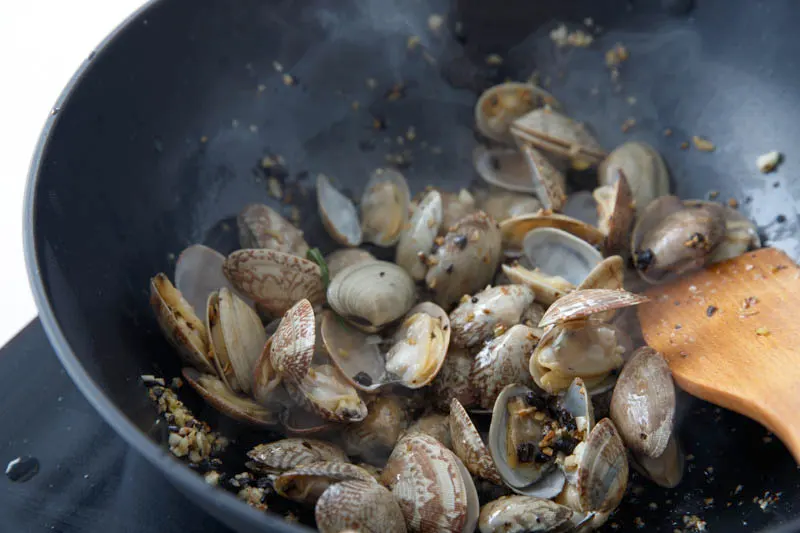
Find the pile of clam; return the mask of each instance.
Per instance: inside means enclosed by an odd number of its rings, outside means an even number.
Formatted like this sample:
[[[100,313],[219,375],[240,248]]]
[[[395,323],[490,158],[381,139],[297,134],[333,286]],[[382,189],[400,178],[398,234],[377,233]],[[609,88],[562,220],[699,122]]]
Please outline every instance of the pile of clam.
[[[226,257],[202,245],[191,246],[178,257],[173,284],[163,272],[151,280],[151,301],[161,328],[185,364],[184,377],[209,404],[240,423],[280,430],[287,438],[259,445],[248,453],[248,468],[270,479],[278,495],[313,508],[320,531],[447,532],[587,531],[601,525],[624,497],[630,465],[660,486],[673,487],[681,480],[684,459],[674,429],[676,396],[670,372],[663,357],[643,344],[630,308],[648,299],[625,289],[658,282],[760,246],[753,224],[728,206],[670,197],[667,167],[654,148],[639,142],[626,143],[607,155],[586,126],[567,117],[556,100],[537,86],[508,82],[485,91],[476,108],[477,129],[486,139],[474,152],[475,170],[491,185],[487,190],[448,192],[429,187],[413,197],[402,173],[386,168],[373,172],[357,205],[324,176],[317,178],[318,210],[327,233],[343,247],[324,257],[306,243],[303,233],[267,205],[249,205],[238,217],[241,248]],[[599,182],[594,192],[569,192],[565,173],[571,168],[596,173]],[[376,260],[372,246],[394,248],[395,262]]]

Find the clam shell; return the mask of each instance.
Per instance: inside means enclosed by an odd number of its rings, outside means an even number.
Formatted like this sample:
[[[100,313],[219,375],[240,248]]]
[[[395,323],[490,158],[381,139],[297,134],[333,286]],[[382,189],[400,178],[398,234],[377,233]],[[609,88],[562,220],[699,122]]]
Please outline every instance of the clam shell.
[[[427,533],[438,532],[465,533],[474,529],[476,523],[468,524],[470,505],[467,484],[474,490],[474,485],[469,475],[462,475],[460,460],[436,439],[424,434],[416,432],[405,436],[397,443],[381,476],[381,482],[391,490],[403,513],[408,529],[413,532]],[[477,493],[473,503],[477,504]],[[474,516],[477,522],[477,509]]]
[[[511,191],[533,194],[538,192],[533,183],[532,172],[524,155],[515,149],[507,148],[488,148],[479,144],[473,151],[473,164],[476,171],[483,180],[492,185]]]
[[[630,458],[630,464],[640,473],[661,487],[670,488],[676,487],[680,482],[682,478],[685,466],[685,457],[677,438],[674,433],[670,438],[666,447],[663,453],[655,458],[642,455],[632,454]]]
[[[673,431],[676,403],[675,390],[670,369],[662,355],[648,347],[641,347],[635,352],[618,377],[610,405],[610,415],[626,445],[633,453],[653,458],[658,457],[664,453]]]
[[[440,307],[430,302],[423,302],[412,308],[394,335],[394,344],[386,355],[385,367],[388,374],[398,376],[402,384],[406,387],[414,389],[427,385],[436,377],[444,362],[450,342],[451,330],[448,316]]]
[[[352,201],[334,187],[326,176],[320,174],[317,179],[316,185],[318,209],[324,226],[330,236],[339,243],[345,246],[359,246],[363,238],[358,212]]]
[[[425,261],[425,256],[432,248],[443,219],[443,208],[441,195],[438,191],[434,190],[427,193],[422,199],[410,220],[408,227],[401,235],[396,249],[395,262],[409,273],[413,279],[419,281],[424,279],[427,268]]]
[[[410,197],[411,197],[407,182],[401,173],[392,169],[377,169],[373,173],[367,183],[361,199],[361,224],[364,240],[380,246],[391,246],[397,243],[404,228],[408,221]]]
[[[520,322],[523,314],[533,303],[535,298],[534,291],[523,285],[507,285],[487,288],[471,297],[463,297],[461,303],[450,313],[450,322],[454,344],[468,348],[480,345],[495,334],[498,328],[504,330]]]
[[[175,268],[175,286],[191,305],[198,317],[205,313],[207,300],[210,294],[222,287],[234,290],[232,286],[223,273],[222,267],[225,257],[215,250],[203,245],[195,244],[184,249],[178,257]]]
[[[504,248],[512,250],[522,250],[525,236],[532,230],[543,228],[553,228],[567,232],[595,247],[602,247],[606,236],[595,227],[580,220],[558,214],[545,211],[541,214],[525,215],[506,220],[500,226]]]
[[[476,201],[472,194],[466,189],[462,189],[457,193],[443,191],[439,191],[442,197],[443,213],[443,219],[439,231],[439,236],[444,236],[462,219],[477,212],[478,209]]]
[[[620,169],[621,177],[611,186],[604,186],[594,190],[593,195],[597,203],[599,226],[600,231],[606,234],[605,250],[607,254],[621,254],[627,250],[629,236],[635,217],[634,200],[626,177]]]
[[[478,396],[478,404],[485,409],[492,409],[499,394],[507,386],[513,384],[523,384],[532,385],[529,369],[529,359],[539,339],[533,329],[517,323],[505,333],[488,342],[475,357],[470,374],[470,381]]]
[[[585,444],[578,468],[577,487],[581,510],[585,512],[595,511],[604,512],[610,512],[618,506],[624,494],[627,485],[628,475],[628,465],[625,447],[611,419],[605,418],[598,422],[592,430]]]
[[[497,221],[502,222],[513,217],[535,213],[542,209],[542,203],[534,196],[495,189],[488,193],[481,203],[481,209]]]
[[[159,273],[150,280],[150,302],[161,330],[169,342],[176,350],[181,359],[186,363],[206,374],[217,374],[215,369],[207,354],[208,348],[208,334],[202,321],[198,318],[190,304],[172,284],[165,274]]]
[[[760,248],[762,245],[756,225],[749,219],[737,210],[727,206],[722,206],[725,222],[725,235],[723,240],[709,257],[708,263],[715,263],[736,257],[748,251]],[[712,204],[711,202],[696,200],[685,200],[684,205],[690,207],[694,206]]]
[[[404,435],[410,435],[414,433],[421,433],[435,439],[448,449],[452,449],[452,438],[449,423],[449,416],[433,412],[422,416],[415,421],[406,431]]]
[[[277,424],[277,417],[273,412],[256,403],[252,399],[233,393],[216,375],[204,374],[193,368],[182,368],[182,375],[192,387],[207,403],[226,416],[243,423],[259,427],[269,427]]]
[[[559,299],[549,307],[538,325],[542,328],[556,324],[562,324],[570,321],[584,319],[596,314],[641,304],[649,300],[646,296],[631,293],[623,290],[603,289],[585,289],[574,291]]]
[[[235,288],[262,306],[272,315],[281,316],[299,300],[306,298],[314,305],[322,304],[325,294],[320,267],[313,262],[293,255],[272,250],[260,249],[237,250],[228,256],[223,266],[223,271]]]
[[[574,167],[581,169],[597,165],[605,158],[606,154],[596,140],[583,123],[577,122],[549,108],[538,108],[513,121],[509,129],[519,145],[529,144],[547,153],[570,159]]]
[[[337,425],[299,407],[294,405],[284,409],[280,415],[280,421],[288,436],[297,437],[303,437],[321,434],[339,427]]]
[[[573,531],[581,516],[570,508],[545,499],[529,496],[513,495],[499,498],[482,506],[478,526],[481,533],[555,533]]]
[[[477,392],[473,387],[469,377],[473,361],[472,355],[465,349],[451,345],[442,367],[431,385],[433,400],[436,408],[445,412],[449,411],[451,399],[457,399],[465,408],[470,408],[477,403]]]
[[[545,155],[529,145],[524,144],[520,146],[521,154],[527,164],[529,178],[532,186],[528,192],[534,193],[541,202],[544,208],[550,210],[561,210],[567,201],[566,186],[566,180],[563,174],[549,161]]]
[[[376,260],[376,258],[369,252],[365,250],[354,248],[345,248],[333,252],[324,257],[328,268],[330,279],[334,278],[343,270],[352,265],[364,262]]]
[[[329,311],[324,311],[321,332],[323,341],[331,359],[347,380],[358,389],[368,391],[373,391],[385,384],[385,359],[381,345],[382,339],[374,335],[368,335],[352,326],[344,323],[343,319]]]
[[[547,274],[556,275],[564,279],[574,286],[583,282],[590,273],[603,259],[601,254],[594,248],[584,241],[564,231],[551,228],[541,228],[530,231],[526,236],[523,242],[525,257],[529,264]]]
[[[243,389],[239,384],[228,354],[227,347],[222,326],[220,320],[219,291],[214,290],[209,296],[207,303],[206,324],[206,330],[208,334],[208,356],[214,364],[216,374],[225,385],[233,391],[239,392]]]
[[[597,203],[592,193],[585,190],[573,192],[569,195],[565,204],[561,210],[561,214],[582,221],[587,224],[596,227],[598,224],[598,210]]]
[[[364,481],[377,484],[375,480],[369,472],[355,465],[346,462],[332,461],[321,461],[301,465],[284,472],[277,477],[273,484],[276,493],[285,498],[301,503],[314,505],[325,490],[336,482],[352,480]]]
[[[475,107],[475,121],[478,131],[485,136],[497,141],[508,144],[513,143],[513,137],[509,130],[512,123],[518,118],[538,107],[546,105],[556,108],[560,107],[558,101],[547,92],[533,84],[514,82],[506,82],[489,88],[481,94]]]
[[[258,316],[252,308],[228,289],[222,287],[218,294],[218,315],[222,341],[224,342],[228,360],[235,376],[235,382],[243,393],[250,394],[253,384],[253,371],[267,341],[266,333]],[[215,351],[219,344],[214,343]]]
[[[416,290],[414,282],[405,270],[395,264],[383,261],[372,261],[355,264],[341,271],[331,282],[327,292],[328,302],[335,312],[365,332],[375,332],[406,314],[416,301]]]
[[[272,366],[271,359],[272,337],[266,342],[262,351],[253,369],[252,388],[252,397],[260,404],[268,407],[281,402],[279,395],[282,379],[280,375]]]
[[[265,248],[296,255],[304,258],[309,248],[304,238],[303,232],[297,228],[269,206],[262,204],[250,204],[244,208],[237,218],[240,244],[242,249],[257,248]]]
[[[543,273],[537,270],[530,270],[517,264],[513,265],[504,265],[501,266],[503,272],[513,283],[529,287],[535,293],[536,301],[548,306],[571,291],[576,287],[560,276],[551,276]],[[538,320],[534,323],[539,324]]]
[[[397,441],[406,429],[409,423],[408,413],[397,397],[391,396],[385,396],[377,398],[368,405],[368,415],[363,421],[349,425],[344,429],[342,442],[348,455],[361,458],[367,462],[378,465],[383,465],[388,458]]]
[[[511,384],[505,387],[497,397],[493,408],[488,441],[489,450],[497,470],[503,482],[516,493],[531,496],[548,499],[554,497],[560,493],[565,483],[565,476],[561,470],[553,468],[553,462],[537,463],[526,469],[516,468],[509,464],[506,451],[508,416],[508,401],[517,396],[528,394],[532,390],[527,387],[515,384]]]
[[[316,338],[316,327],[315,314],[311,304],[307,299],[302,299],[289,309],[284,315],[275,333],[271,339],[270,364],[274,370],[282,380],[298,383],[305,378],[311,365],[315,350]]]
[[[465,294],[471,294],[484,287],[492,280],[500,258],[501,248],[501,239],[497,224],[492,218],[481,211],[462,219],[450,229],[443,242],[428,260],[429,268],[425,280],[428,287],[434,292],[436,303],[447,309]]]
[[[669,195],[669,173],[662,157],[653,147],[645,143],[636,141],[624,143],[611,152],[598,168],[598,180],[601,186],[613,186],[618,179],[621,171],[628,180],[635,208],[641,210],[658,197]]]
[[[449,418],[450,430],[455,454],[459,457],[471,474],[490,481],[498,485],[502,483],[489,451],[466,411],[456,398],[451,400]]]
[[[624,279],[625,263],[621,256],[615,255],[606,258],[597,265],[589,274],[577,288],[578,290],[595,289],[619,290],[624,288]]]
[[[338,447],[326,441],[304,438],[288,438],[269,443],[257,445],[251,450],[247,452],[247,456],[259,469],[263,473],[280,473],[304,465],[320,462],[349,462],[346,454]]]
[[[363,420],[367,414],[367,406],[360,397],[358,393],[334,366],[325,364],[310,367],[300,382],[286,381],[285,386],[288,393],[296,403],[326,420],[334,422],[357,422]]]
[[[316,525],[320,533],[338,533],[348,530],[370,533],[406,533],[407,530],[403,514],[398,503],[390,491],[373,481],[352,480],[340,482],[330,486],[317,501],[315,512]]]

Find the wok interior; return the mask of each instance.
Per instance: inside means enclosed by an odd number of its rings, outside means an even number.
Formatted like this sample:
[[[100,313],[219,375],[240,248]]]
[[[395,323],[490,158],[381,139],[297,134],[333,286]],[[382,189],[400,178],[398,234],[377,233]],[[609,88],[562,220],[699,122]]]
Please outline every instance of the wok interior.
[[[187,2],[175,0],[153,4],[93,58],[58,111],[40,163],[33,207],[36,255],[49,302],[73,352],[109,399],[144,431],[150,431],[155,413],[136,377],[143,373],[178,376],[178,362],[158,331],[147,304],[147,280],[156,271],[173,271],[175,254],[191,243],[203,242],[226,254],[236,247],[235,215],[250,201],[288,210],[268,194],[262,157],[277,153],[285,159],[285,172],[273,172],[300,211],[306,239],[326,252],[334,248],[317,215],[311,183],[319,172],[334,177],[352,194],[359,195],[372,169],[387,164],[386,155],[411,161],[403,171],[415,194],[429,184],[455,191],[475,178],[470,156],[474,145],[472,108],[480,90],[509,77],[523,80],[536,69],[573,117],[589,122],[606,149],[630,139],[646,140],[661,150],[670,168],[675,194],[703,199],[710,190],[738,200],[744,212],[765,228],[765,236],[797,258],[793,194],[799,185],[784,181],[795,169],[790,156],[776,177],[758,175],[753,161],[763,152],[794,146],[800,127],[785,110],[796,104],[789,73],[777,68],[793,49],[775,36],[794,39],[784,17],[708,0],[696,8],[693,21],[665,14],[658,2],[642,2],[629,11],[626,2],[454,2],[390,1],[375,3],[275,2]],[[795,464],[779,443],[763,444],[767,431],[750,421],[699,402],[686,402],[680,430],[694,464],[677,490],[666,491],[635,480],[644,492],[627,497],[613,520],[630,528],[636,515],[669,531],[684,513],[700,513],[710,525],[766,524],[790,517],[786,507],[774,515],[762,513],[749,498],[780,490],[787,501],[797,490]],[[604,29],[590,50],[556,49],[547,36],[557,20],[579,25],[587,16]],[[617,42],[625,43],[632,55],[622,72],[619,93],[609,77],[602,54]],[[718,147],[714,154],[680,150],[679,144],[695,134],[710,138]],[[763,76],[763,60],[742,52],[756,43],[771,54],[770,76]],[[430,13],[444,14],[446,23],[437,36],[426,25]],[[215,424],[220,418],[197,402],[197,415]],[[775,34],[765,39],[753,30],[760,20]],[[288,86],[272,62],[279,62],[296,83]],[[498,53],[506,60],[499,66],[485,63],[487,54]],[[629,117],[637,119],[634,129],[624,134],[619,126]],[[422,38],[418,49],[407,50],[410,35]],[[416,141],[396,142],[413,126]],[[787,224],[773,225],[776,213],[790,217]],[[702,500],[713,497],[716,501],[708,510]],[[745,487],[741,495],[731,495],[739,483]],[[401,98],[386,98],[394,89]]]

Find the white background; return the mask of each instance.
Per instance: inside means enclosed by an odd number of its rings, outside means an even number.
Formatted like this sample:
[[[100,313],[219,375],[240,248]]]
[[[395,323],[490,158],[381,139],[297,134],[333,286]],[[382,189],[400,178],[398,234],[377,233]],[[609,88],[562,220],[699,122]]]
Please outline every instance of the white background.
[[[24,0],[6,3],[0,10],[0,120],[0,247],[2,253],[0,287],[3,303],[0,307],[0,345],[4,344],[37,314],[28,284],[23,255],[22,240],[23,196],[30,159],[44,121],[57,97],[76,69],[102,39],[141,4],[144,0]]]

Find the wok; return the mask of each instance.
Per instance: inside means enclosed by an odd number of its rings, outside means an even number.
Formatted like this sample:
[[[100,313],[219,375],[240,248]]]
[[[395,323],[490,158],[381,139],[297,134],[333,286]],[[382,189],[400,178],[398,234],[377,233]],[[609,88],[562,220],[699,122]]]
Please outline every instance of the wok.
[[[266,154],[282,154],[288,170],[279,177],[302,211],[302,230],[325,251],[333,247],[317,215],[309,178],[321,172],[336,177],[357,195],[370,171],[399,149],[393,140],[413,126],[419,139],[441,148],[440,154],[410,146],[413,158],[405,171],[415,193],[430,183],[453,191],[474,179],[472,109],[480,90],[509,77],[523,77],[537,69],[572,116],[590,123],[607,149],[632,138],[649,141],[665,155],[678,196],[704,198],[712,191],[737,200],[742,211],[759,223],[766,241],[800,258],[797,230],[798,162],[791,150],[800,144],[800,92],[798,6],[792,1],[709,0],[687,1],[421,1],[165,0],[149,3],[122,25],[85,60],[51,112],[33,160],[26,198],[25,241],[29,272],[44,327],[71,378],[112,427],[205,510],[242,531],[296,531],[279,516],[260,513],[208,485],[166,451],[153,409],[136,377],[143,373],[179,375],[178,361],[159,332],[148,305],[148,278],[158,271],[172,272],[175,254],[191,243],[204,242],[226,253],[237,247],[231,220],[247,202],[279,203],[268,194],[259,160]],[[795,502],[800,492],[800,473],[788,452],[760,426],[737,415],[685,398],[679,430],[693,461],[677,490],[661,490],[638,478],[612,521],[628,531],[640,516],[649,532],[683,528],[683,514],[699,514],[713,531],[759,530],[792,531],[800,528]],[[555,49],[547,35],[560,21],[579,26],[588,17],[603,29],[590,49]],[[604,64],[603,52],[619,41],[630,51],[616,92]],[[769,150],[783,150],[787,159],[776,174],[765,176],[755,170],[755,157]],[[223,427],[228,424],[185,389],[183,394],[200,417]],[[679,148],[695,134],[715,142],[713,154]],[[767,491],[782,495],[763,512],[752,500]],[[430,13],[445,15],[446,24],[436,36],[426,25]],[[384,94],[396,83],[405,83],[401,98],[391,102]],[[287,86],[272,61],[279,61],[297,82]],[[415,51],[406,50],[409,35],[420,35],[423,45]],[[502,65],[487,65],[485,57],[496,52],[504,58]],[[632,116],[636,127],[624,134],[619,125]],[[372,128],[375,117],[385,123],[384,131]],[[368,88],[366,78],[378,80],[378,89]]]

